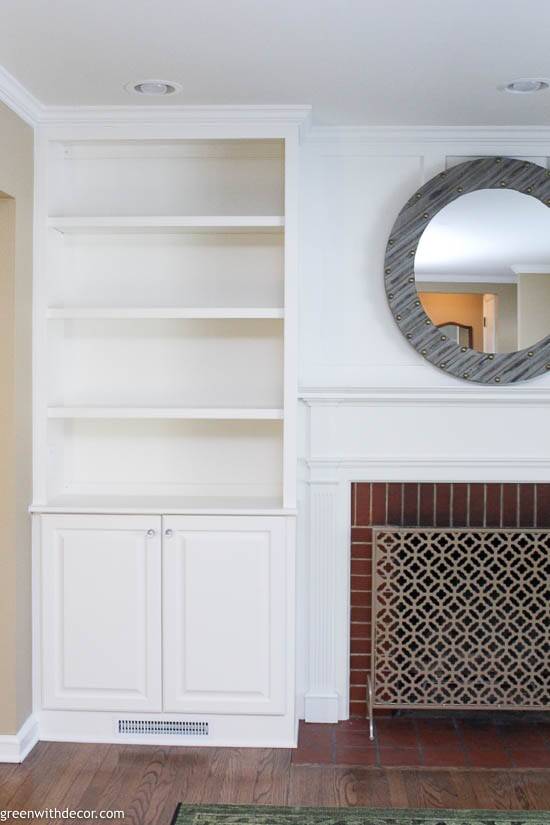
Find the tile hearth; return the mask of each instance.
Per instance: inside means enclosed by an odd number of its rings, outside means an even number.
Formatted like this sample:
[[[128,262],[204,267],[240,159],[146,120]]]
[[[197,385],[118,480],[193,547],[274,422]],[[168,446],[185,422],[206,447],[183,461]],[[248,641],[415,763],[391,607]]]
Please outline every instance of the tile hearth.
[[[416,718],[383,716],[375,720],[375,740],[371,742],[368,735],[368,720],[357,718],[335,724],[315,724],[300,722],[298,747],[291,755],[294,764],[328,764],[373,767],[485,768],[550,769],[550,720],[487,721],[473,718],[423,717]]]

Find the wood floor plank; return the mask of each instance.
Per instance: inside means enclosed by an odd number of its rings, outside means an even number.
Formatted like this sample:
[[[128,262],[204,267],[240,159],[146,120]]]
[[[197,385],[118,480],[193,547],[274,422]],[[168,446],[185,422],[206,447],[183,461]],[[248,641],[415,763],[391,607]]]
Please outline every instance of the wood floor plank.
[[[0,766],[0,808],[26,810],[54,807],[96,810],[121,809],[126,813],[125,825],[169,825],[177,802],[285,805],[444,808],[481,808],[511,810],[550,810],[550,770],[418,769],[348,767],[329,765],[292,765],[289,750],[196,748],[113,745],[82,745],[67,743],[40,743],[22,766]]]
[[[346,768],[336,767],[335,772],[335,784],[338,800],[338,805],[344,806],[391,807],[390,792],[387,770],[379,768],[370,769],[358,768]]]
[[[469,807],[469,804],[461,805],[451,771],[415,769],[402,773],[402,780],[405,787],[408,807],[413,808],[448,808]],[[468,803],[472,802],[472,794],[470,789]]]
[[[292,765],[290,772],[290,781],[288,799],[288,804],[292,806],[339,806],[339,795],[336,783],[336,773],[338,769],[331,765],[306,766]]]
[[[257,758],[257,768],[253,794],[253,800],[255,804],[283,805],[287,804],[291,754],[290,750],[282,749],[264,749],[260,751],[255,751]]]

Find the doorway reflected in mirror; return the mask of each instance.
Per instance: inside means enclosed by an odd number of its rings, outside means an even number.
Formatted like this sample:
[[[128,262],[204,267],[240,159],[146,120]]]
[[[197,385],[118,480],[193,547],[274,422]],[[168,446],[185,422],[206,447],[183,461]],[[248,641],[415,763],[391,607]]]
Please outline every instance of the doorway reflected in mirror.
[[[420,239],[415,257],[415,278],[420,300],[427,315],[454,342],[483,353],[509,353],[531,347],[550,333],[550,213],[545,205],[529,195],[506,189],[481,189],[461,196],[440,210],[429,223]]]

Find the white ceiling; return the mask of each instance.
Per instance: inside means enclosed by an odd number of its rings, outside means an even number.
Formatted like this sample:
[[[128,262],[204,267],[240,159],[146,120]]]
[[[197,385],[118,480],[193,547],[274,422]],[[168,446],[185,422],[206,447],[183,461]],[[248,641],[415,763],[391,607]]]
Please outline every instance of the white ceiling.
[[[431,220],[420,239],[415,258],[415,278],[421,282],[517,282],[517,272],[550,274],[550,210],[534,197],[511,190],[493,189],[474,192],[461,196],[444,208]]]
[[[125,82],[154,77],[182,82],[183,94],[161,100],[162,104],[313,104],[315,121],[326,124],[412,125],[550,125],[550,91],[531,96],[509,95],[496,90],[499,84],[521,76],[550,76],[550,3],[546,0],[522,0],[521,4],[499,0],[0,0],[0,63],[43,104],[78,104],[109,105],[136,103],[123,89]]]

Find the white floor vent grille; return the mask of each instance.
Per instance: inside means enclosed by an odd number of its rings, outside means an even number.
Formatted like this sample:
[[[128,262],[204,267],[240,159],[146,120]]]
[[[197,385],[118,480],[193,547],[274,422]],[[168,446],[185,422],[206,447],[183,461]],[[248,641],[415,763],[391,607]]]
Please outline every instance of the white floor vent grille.
[[[167,735],[190,736],[209,736],[209,723],[202,721],[165,721],[143,720],[126,720],[118,719],[118,734],[147,735]]]

